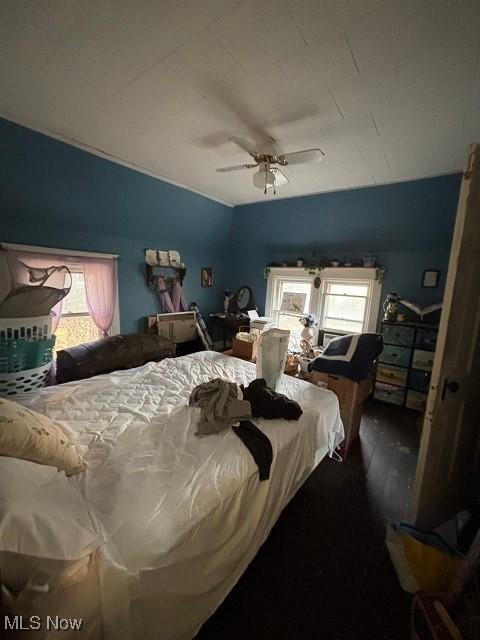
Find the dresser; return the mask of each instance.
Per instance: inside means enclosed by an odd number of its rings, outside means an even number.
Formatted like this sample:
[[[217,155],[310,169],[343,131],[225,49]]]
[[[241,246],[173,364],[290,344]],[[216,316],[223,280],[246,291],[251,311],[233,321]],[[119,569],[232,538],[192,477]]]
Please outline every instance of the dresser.
[[[438,326],[420,323],[394,322],[382,322],[381,332],[384,340],[384,349],[378,359],[374,391],[374,397],[379,400],[420,411],[424,411],[429,387],[438,331]]]

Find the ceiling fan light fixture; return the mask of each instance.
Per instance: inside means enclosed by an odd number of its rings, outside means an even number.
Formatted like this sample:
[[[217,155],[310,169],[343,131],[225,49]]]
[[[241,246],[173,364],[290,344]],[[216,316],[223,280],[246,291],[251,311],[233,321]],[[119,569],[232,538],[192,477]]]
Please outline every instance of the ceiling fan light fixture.
[[[289,182],[289,178],[278,168],[278,164],[282,167],[292,164],[295,165],[316,162],[323,159],[325,154],[321,149],[317,148],[305,149],[284,154],[279,154],[275,147],[275,142],[271,137],[265,138],[260,142],[264,145],[268,145],[268,149],[263,149],[257,150],[256,145],[248,140],[234,136],[230,139],[244,151],[245,151],[253,158],[254,163],[216,168],[217,172],[223,173],[245,169],[258,168],[253,177],[253,183],[256,188],[263,190],[266,196],[268,189],[273,189],[273,193],[276,194],[276,188]]]
[[[261,165],[258,171],[254,174],[253,178],[254,186],[260,189],[267,189],[275,187],[275,177],[268,165]]]

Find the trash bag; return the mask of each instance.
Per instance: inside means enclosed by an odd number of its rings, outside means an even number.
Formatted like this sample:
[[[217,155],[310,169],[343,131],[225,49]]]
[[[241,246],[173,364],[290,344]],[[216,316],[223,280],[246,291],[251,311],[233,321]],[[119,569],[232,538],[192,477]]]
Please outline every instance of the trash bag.
[[[256,377],[265,379],[268,387],[275,390],[278,382],[285,368],[287,356],[290,331],[274,328],[261,332],[258,344],[256,367]]]
[[[387,525],[386,544],[402,588],[409,593],[415,593],[419,590],[438,593],[446,591],[455,573],[458,559],[463,557],[461,553],[447,542],[437,531],[426,532],[404,523]]]

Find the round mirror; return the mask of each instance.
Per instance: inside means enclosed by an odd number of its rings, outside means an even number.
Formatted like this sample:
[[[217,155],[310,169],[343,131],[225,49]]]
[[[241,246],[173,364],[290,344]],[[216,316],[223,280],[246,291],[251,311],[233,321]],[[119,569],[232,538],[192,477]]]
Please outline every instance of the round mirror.
[[[239,312],[244,312],[254,307],[252,291],[250,287],[246,286],[241,286],[238,290],[235,296],[236,306]]]

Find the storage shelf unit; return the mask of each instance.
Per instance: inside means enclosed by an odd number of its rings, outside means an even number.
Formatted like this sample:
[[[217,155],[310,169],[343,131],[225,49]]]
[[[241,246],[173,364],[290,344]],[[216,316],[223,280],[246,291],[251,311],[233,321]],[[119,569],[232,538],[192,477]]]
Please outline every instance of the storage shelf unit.
[[[375,383],[374,397],[379,400],[420,411],[424,411],[428,392],[438,331],[438,326],[418,323],[396,322],[383,322],[381,330],[384,341],[384,349],[378,360]]]

